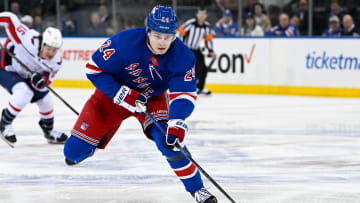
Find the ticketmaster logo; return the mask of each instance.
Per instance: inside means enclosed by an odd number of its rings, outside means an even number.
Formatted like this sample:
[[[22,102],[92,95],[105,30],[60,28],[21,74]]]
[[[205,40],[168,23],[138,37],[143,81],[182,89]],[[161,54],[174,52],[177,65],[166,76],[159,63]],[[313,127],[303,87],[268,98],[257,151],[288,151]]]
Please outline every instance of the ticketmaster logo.
[[[318,69],[322,69],[341,70],[360,70],[360,60],[358,57],[352,56],[343,56],[345,55],[341,54],[338,56],[328,56],[326,52],[324,51],[323,50],[322,54],[316,54],[316,52],[308,53],[305,58],[306,58],[306,68],[309,69],[313,69],[313,68]]]

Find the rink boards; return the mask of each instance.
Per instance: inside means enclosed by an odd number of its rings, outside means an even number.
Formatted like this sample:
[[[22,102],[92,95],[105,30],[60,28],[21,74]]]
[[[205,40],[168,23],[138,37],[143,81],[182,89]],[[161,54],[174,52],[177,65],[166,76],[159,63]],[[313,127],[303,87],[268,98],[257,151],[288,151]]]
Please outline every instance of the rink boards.
[[[207,79],[207,85],[213,92],[236,93],[277,94],[302,95],[353,97],[360,97],[360,59],[355,47],[360,47],[360,40],[352,38],[334,38],[330,39],[318,38],[214,38],[216,59],[206,58],[206,62],[209,68],[209,73]],[[92,53],[108,38],[88,37],[65,37],[63,49],[64,68],[59,72],[54,83],[54,87],[73,87],[88,88],[93,86],[86,78],[84,68]]]

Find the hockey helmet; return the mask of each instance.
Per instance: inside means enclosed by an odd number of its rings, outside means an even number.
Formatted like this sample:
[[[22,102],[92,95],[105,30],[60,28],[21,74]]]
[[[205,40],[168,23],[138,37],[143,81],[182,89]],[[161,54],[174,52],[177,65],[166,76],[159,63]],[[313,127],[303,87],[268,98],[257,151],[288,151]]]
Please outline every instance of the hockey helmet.
[[[171,7],[168,7],[157,5],[152,10],[149,14],[147,20],[147,29],[153,30],[158,32],[170,34],[175,34],[177,30],[178,22],[177,18],[174,12]]]
[[[59,29],[53,27],[49,27],[47,28],[46,28],[42,35],[42,43],[41,45],[43,48],[44,44],[45,44],[52,47],[56,48],[60,48],[62,45],[62,35]]]

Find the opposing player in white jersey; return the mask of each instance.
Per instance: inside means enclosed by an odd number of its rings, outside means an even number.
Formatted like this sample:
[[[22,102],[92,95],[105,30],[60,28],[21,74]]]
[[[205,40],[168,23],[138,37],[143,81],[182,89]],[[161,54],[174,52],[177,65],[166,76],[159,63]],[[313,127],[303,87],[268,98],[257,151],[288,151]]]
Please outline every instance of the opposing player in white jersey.
[[[30,103],[36,103],[39,109],[40,117],[39,124],[44,133],[45,137],[49,143],[62,143],[66,141],[68,136],[63,133],[53,130],[54,122],[54,103],[52,98],[46,85],[51,85],[53,78],[62,66],[62,57],[59,51],[62,44],[62,36],[60,30],[50,27],[41,34],[21,23],[17,16],[10,12],[2,12],[0,15],[0,26],[5,28],[8,37],[3,45],[33,72],[32,74],[23,67],[13,58],[9,54],[6,50],[1,49],[0,56],[0,85],[4,87],[11,95],[8,103],[2,111],[0,125],[0,132],[9,142],[14,143],[17,141],[16,136],[11,124],[15,118],[26,105]]]

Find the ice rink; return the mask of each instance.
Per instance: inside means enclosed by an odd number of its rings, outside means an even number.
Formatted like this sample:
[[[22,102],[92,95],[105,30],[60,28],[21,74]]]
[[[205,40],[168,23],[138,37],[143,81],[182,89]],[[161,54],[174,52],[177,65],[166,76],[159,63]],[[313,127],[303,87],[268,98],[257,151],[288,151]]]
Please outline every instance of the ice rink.
[[[194,159],[238,202],[261,203],[290,203],[297,202],[349,203],[360,202],[360,99],[290,96],[213,94],[211,97],[199,96],[196,108],[189,120],[189,134],[185,139],[185,143],[191,151]],[[95,155],[78,165],[70,167],[65,164],[62,151],[64,146],[47,144],[38,125],[38,112],[36,104],[30,104],[22,111],[13,124],[18,139],[15,148],[10,148],[0,140],[0,203],[7,203],[137,203],[181,203],[194,202],[159,152],[155,149],[155,145],[143,135],[138,122],[132,118],[124,122],[106,150],[98,150]],[[55,97],[55,128],[69,133],[77,116]],[[57,88],[56,91],[79,112],[93,90],[85,89],[63,89]],[[220,203],[230,202],[203,176],[206,185],[217,197]],[[0,87],[0,108],[4,107],[8,101],[9,95]]]

